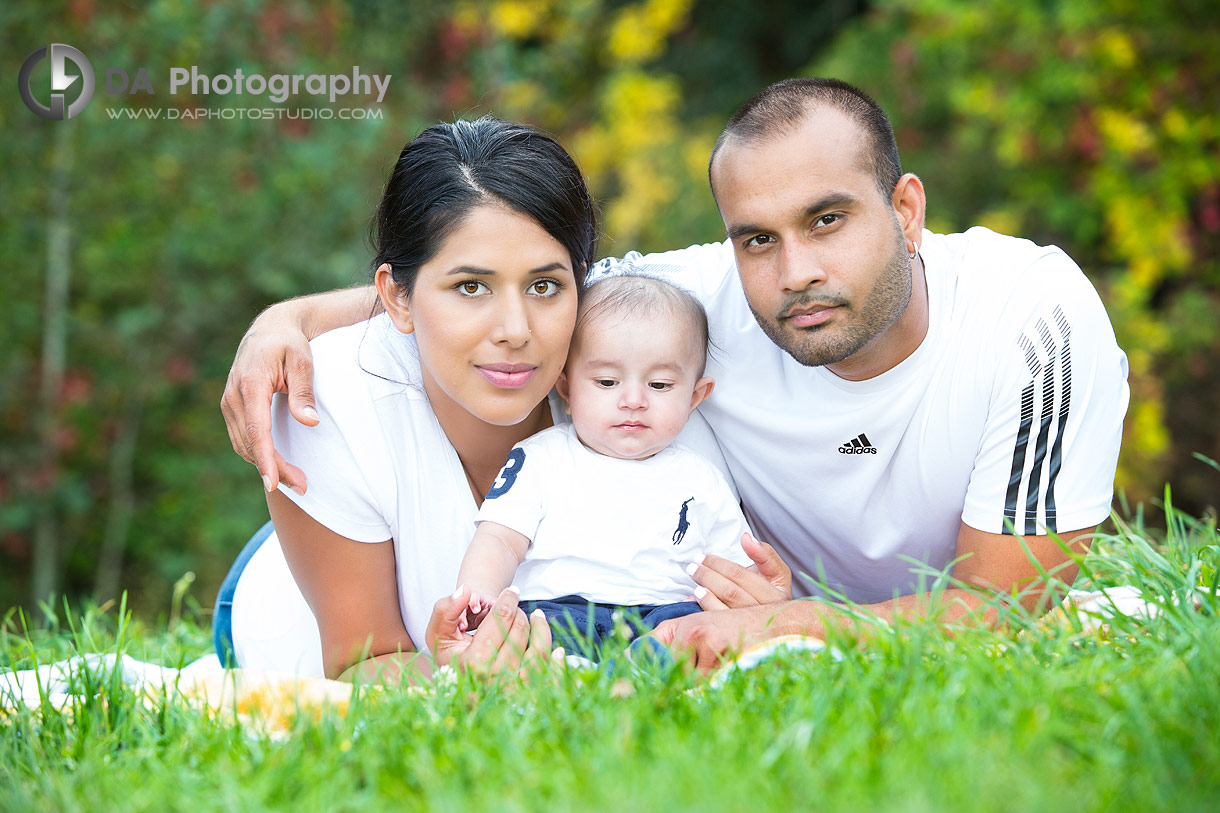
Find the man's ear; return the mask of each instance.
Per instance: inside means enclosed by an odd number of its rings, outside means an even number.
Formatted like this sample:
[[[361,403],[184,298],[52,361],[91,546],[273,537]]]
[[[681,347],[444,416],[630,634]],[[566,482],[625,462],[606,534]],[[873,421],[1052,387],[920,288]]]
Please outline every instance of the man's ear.
[[[894,190],[891,203],[908,248],[908,253],[912,252],[912,246],[917,249],[922,241],[926,210],[926,195],[920,179],[912,173],[906,173],[900,179]]]
[[[394,281],[390,264],[384,262],[375,272],[374,283],[383,306],[397,330],[405,334],[413,332],[414,326],[409,304],[405,291]]]
[[[714,380],[710,377],[703,377],[696,382],[691,399],[690,411],[692,412],[705,400],[709,397],[714,388]]]
[[[567,414],[571,414],[569,395],[569,383],[565,369],[560,373],[555,383],[555,389],[560,396],[564,403],[565,411]]]

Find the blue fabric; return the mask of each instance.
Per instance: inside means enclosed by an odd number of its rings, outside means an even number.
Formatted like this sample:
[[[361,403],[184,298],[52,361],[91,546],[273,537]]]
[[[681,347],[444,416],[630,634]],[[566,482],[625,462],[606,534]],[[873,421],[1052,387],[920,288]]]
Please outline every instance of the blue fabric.
[[[213,642],[215,650],[222,664],[229,667],[235,666],[232,633],[232,606],[234,594],[243,571],[252,557],[274,530],[272,522],[268,520],[248,541],[231,567],[218,592],[213,617]]]
[[[541,608],[551,625],[555,646],[563,646],[567,651],[593,660],[597,659],[600,646],[614,637],[616,615],[620,617],[628,634],[625,640],[634,641],[664,621],[702,611],[697,602],[684,602],[661,605],[619,606],[593,603],[577,594],[549,600],[528,601],[523,603],[527,614]]]

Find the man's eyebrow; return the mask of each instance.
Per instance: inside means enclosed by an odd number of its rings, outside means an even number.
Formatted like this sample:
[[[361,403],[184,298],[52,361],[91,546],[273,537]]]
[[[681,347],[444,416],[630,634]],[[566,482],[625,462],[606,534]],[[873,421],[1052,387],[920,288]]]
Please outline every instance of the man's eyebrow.
[[[859,202],[859,198],[851,193],[837,192],[827,195],[803,208],[802,217],[806,219],[830,209],[854,205]],[[754,234],[765,233],[769,229],[749,223],[730,226],[726,235],[732,240],[745,236]]]
[[[803,215],[807,218],[823,212],[829,209],[845,207],[854,205],[859,202],[859,197],[846,193],[832,193],[809,205],[803,210]]]
[[[454,268],[445,273],[448,276],[459,275],[475,275],[492,276],[498,273],[494,270],[465,265]],[[528,272],[531,275],[546,273],[561,270],[567,270],[567,266],[560,262],[555,262],[550,264],[532,269]]]

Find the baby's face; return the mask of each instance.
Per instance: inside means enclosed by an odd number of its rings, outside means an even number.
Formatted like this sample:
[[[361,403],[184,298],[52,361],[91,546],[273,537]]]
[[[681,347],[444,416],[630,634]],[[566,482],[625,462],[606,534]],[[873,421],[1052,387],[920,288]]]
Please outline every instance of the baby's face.
[[[678,436],[693,409],[711,392],[711,378],[697,378],[704,359],[697,356],[686,319],[645,320],[610,316],[582,326],[582,334],[573,343],[573,349],[558,387],[568,406],[576,432],[584,444],[598,453],[621,459],[645,459],[664,449]]]

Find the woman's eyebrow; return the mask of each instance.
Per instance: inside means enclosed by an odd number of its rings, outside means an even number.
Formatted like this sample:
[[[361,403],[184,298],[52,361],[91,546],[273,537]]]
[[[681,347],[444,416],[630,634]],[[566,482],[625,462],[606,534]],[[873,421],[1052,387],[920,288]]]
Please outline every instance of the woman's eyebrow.
[[[459,275],[478,275],[491,276],[497,273],[495,270],[464,265],[453,268],[445,274],[448,276]],[[555,262],[547,265],[532,269],[527,273],[532,274],[537,274],[546,273],[558,270],[567,270],[567,266],[560,262]]]

